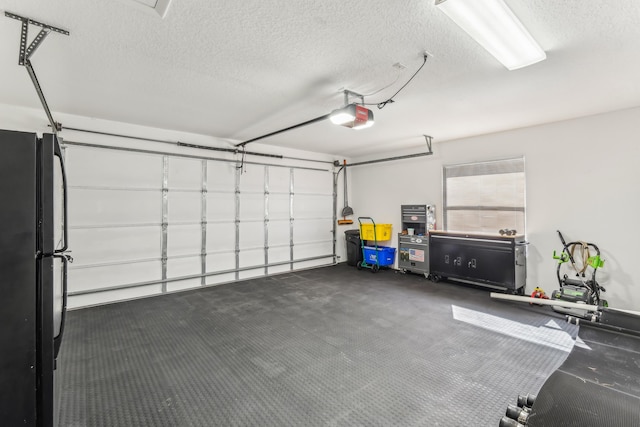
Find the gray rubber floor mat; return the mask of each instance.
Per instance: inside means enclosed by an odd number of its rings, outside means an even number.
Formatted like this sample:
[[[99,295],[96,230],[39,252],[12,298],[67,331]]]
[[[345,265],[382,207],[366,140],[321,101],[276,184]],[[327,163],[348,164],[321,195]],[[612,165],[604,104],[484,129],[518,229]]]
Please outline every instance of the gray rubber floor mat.
[[[552,374],[541,388],[530,415],[528,425],[532,427],[554,427],[560,419],[565,427],[598,427],[602,426],[633,427],[640,427],[640,337],[588,326],[587,322],[581,329],[579,335],[585,345],[575,347],[560,368]]]
[[[565,359],[578,329],[550,310],[490,300],[488,290],[442,282],[437,284],[415,275],[404,275],[386,269],[376,274],[341,265],[85,309],[70,312],[58,367],[62,390],[60,426],[496,426],[508,403],[522,390],[536,391]]]

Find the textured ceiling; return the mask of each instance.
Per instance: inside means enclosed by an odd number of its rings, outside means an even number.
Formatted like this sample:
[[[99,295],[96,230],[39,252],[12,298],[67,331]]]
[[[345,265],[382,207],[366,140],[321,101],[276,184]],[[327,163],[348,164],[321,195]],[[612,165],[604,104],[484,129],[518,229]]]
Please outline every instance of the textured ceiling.
[[[323,121],[266,139],[261,143],[350,156],[424,146],[423,134],[433,135],[435,142],[632,107],[640,105],[640,3],[636,0],[599,1],[593,0],[506,0],[547,53],[546,61],[515,71],[508,71],[434,7],[434,0],[325,0],[321,2],[274,0],[217,1],[205,0],[173,0],[164,20],[127,0],[0,0],[1,9],[69,30],[70,37],[52,33],[31,60],[53,111],[210,135],[236,143],[314,118],[343,105],[342,87],[365,94],[381,91],[364,99],[375,104],[392,95],[421,64],[424,50],[433,54],[417,77],[382,111],[372,106],[377,125],[358,132]],[[0,103],[40,107],[26,71],[17,65],[20,22],[1,16],[0,21]],[[407,67],[403,72],[392,66],[399,61]]]

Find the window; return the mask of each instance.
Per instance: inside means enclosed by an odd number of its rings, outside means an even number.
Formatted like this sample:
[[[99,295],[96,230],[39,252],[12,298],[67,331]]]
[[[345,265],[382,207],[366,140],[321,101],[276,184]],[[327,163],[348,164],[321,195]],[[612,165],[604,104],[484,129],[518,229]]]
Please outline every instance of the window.
[[[516,230],[518,234],[525,234],[525,181],[524,158],[447,166],[443,167],[443,204],[444,230],[451,231],[496,233],[502,229]]]

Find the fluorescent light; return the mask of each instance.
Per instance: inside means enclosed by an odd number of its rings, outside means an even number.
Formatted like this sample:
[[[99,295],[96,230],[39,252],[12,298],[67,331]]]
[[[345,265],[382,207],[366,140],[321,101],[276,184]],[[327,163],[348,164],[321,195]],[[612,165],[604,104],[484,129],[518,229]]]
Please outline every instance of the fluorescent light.
[[[546,54],[503,0],[436,0],[436,6],[505,66],[508,70],[513,70],[531,65],[545,59]]]
[[[344,107],[333,111],[329,117],[332,123],[355,129],[364,129],[373,126],[374,123],[373,112],[362,105],[353,104],[349,104]]]

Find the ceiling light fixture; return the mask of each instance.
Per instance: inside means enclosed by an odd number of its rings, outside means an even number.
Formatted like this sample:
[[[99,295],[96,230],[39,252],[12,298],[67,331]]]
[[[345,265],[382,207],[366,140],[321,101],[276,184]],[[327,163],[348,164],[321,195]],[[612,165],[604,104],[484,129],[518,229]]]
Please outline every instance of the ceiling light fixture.
[[[367,128],[373,126],[374,122],[373,112],[364,106],[353,103],[342,108],[334,110],[329,117],[332,123],[358,130]]]
[[[508,70],[513,70],[528,66],[546,59],[546,54],[503,0],[436,0],[435,5],[483,47],[504,65]]]
[[[334,110],[328,115],[332,123],[358,130],[368,128],[374,125],[374,121],[373,112],[364,106],[364,96],[360,94],[344,89],[344,107]],[[356,103],[350,101],[349,97],[361,99],[360,104]]]

